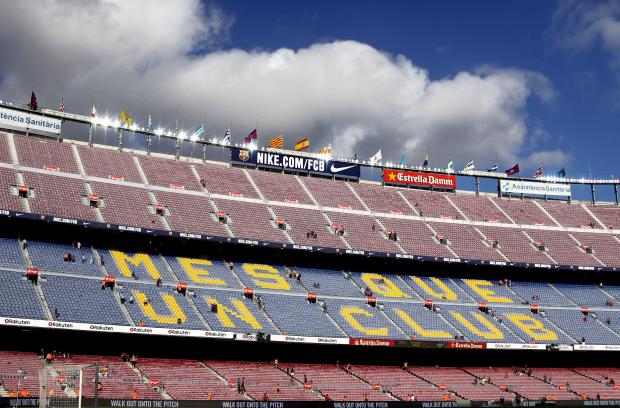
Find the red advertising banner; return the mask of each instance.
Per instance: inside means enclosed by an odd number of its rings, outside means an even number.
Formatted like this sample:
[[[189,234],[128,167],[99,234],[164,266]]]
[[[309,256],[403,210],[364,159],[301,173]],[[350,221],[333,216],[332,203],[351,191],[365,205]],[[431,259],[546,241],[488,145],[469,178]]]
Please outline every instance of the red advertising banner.
[[[414,185],[428,187],[433,187],[447,189],[456,189],[456,176],[446,174],[430,173],[411,171],[387,169],[384,169],[384,182],[387,183]]]

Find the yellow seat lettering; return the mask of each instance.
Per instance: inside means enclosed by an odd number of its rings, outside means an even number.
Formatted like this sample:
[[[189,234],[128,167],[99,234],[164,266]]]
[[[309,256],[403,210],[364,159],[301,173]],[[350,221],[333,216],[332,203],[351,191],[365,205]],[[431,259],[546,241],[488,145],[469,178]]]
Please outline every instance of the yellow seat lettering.
[[[485,317],[478,313],[472,313],[473,317],[480,323],[488,329],[487,331],[482,331],[468,320],[460,313],[455,311],[451,311],[452,315],[464,326],[471,332],[486,339],[493,340],[503,339],[504,336],[501,330],[496,327],[489,321]]]
[[[444,293],[439,293],[434,290],[425,282],[420,278],[412,275],[411,279],[427,294],[431,297],[435,299],[457,300],[457,295],[443,282],[439,279],[431,276],[430,280],[436,284]]]
[[[365,310],[358,307],[352,306],[343,306],[340,311],[341,314],[346,321],[354,328],[359,331],[368,335],[383,336],[387,336],[389,332],[387,327],[381,327],[371,328],[363,326],[354,316],[359,315],[370,317],[374,316],[373,314]]]
[[[411,298],[411,296],[405,293],[393,282],[389,279],[379,274],[375,273],[362,273],[361,278],[364,283],[370,288],[373,293],[377,295],[381,295],[386,297],[399,298]]]
[[[179,318],[183,324],[187,319],[186,315],[171,294],[161,294],[162,298],[167,306],[169,313],[162,315],[155,311],[150,300],[146,305],[145,303],[148,298],[144,292],[136,291],[134,293],[136,301],[146,316],[155,321],[162,324],[177,324]]]
[[[215,278],[209,276],[210,274],[207,268],[200,268],[213,265],[211,261],[204,259],[197,259],[178,257],[177,260],[193,282],[208,285],[226,285],[226,280]]]
[[[290,285],[283,276],[281,276],[278,270],[270,265],[245,263],[242,267],[247,274],[253,277],[257,286],[267,289],[272,289],[289,290],[291,289]]]
[[[409,315],[404,311],[400,309],[395,309],[395,313],[410,327],[419,335],[424,337],[435,338],[452,338],[452,335],[450,333],[440,330],[434,330],[426,329],[422,327]]]
[[[232,300],[231,303],[236,310],[231,309],[218,301],[214,298],[206,297],[209,304],[217,303],[218,307],[217,312],[217,317],[224,326],[230,328],[235,328],[236,326],[231,317],[231,316],[246,323],[255,329],[261,329],[262,327],[255,317],[241,300],[237,299]]]
[[[130,265],[134,267],[143,266],[154,280],[162,277],[151,259],[150,255],[143,253],[137,253],[132,256],[116,250],[109,250],[118,268],[123,276],[128,277],[132,277]]]
[[[494,296],[497,294],[492,290],[484,287],[494,286],[492,282],[487,280],[469,279],[462,279],[464,283],[468,285],[472,290],[484,299],[489,302],[504,303],[513,303],[511,299],[506,297],[498,296]]]
[[[532,338],[535,340],[547,340],[551,341],[558,340],[557,334],[544,326],[543,323],[531,316],[520,314],[513,314],[511,313],[506,315],[507,318]]]

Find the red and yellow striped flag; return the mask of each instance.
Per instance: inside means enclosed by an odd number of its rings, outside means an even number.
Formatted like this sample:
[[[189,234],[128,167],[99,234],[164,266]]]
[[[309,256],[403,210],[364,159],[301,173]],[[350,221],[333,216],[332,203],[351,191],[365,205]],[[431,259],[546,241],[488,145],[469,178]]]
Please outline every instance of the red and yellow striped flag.
[[[310,145],[310,142],[308,138],[306,138],[301,140],[295,144],[295,151],[300,151],[309,149]]]
[[[332,147],[331,143],[325,147],[319,150],[319,154],[323,154],[330,155],[332,154]]]
[[[270,149],[271,148],[282,148],[284,143],[282,135],[278,135],[278,136],[270,140],[268,145]]]

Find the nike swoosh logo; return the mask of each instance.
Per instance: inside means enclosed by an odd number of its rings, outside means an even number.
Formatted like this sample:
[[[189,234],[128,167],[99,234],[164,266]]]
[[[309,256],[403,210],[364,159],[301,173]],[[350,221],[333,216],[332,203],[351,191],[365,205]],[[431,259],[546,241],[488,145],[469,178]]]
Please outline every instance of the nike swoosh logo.
[[[347,166],[343,167],[335,167],[335,166],[333,163],[330,168],[330,171],[334,173],[336,173],[352,168],[356,166],[356,165]]]

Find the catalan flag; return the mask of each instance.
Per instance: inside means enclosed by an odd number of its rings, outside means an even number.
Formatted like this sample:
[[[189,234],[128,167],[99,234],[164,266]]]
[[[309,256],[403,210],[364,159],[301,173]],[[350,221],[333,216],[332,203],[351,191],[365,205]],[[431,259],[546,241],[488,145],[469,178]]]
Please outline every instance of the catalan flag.
[[[539,179],[543,174],[543,166],[540,166],[535,172],[533,175],[534,180],[535,179]]]
[[[310,145],[310,142],[308,138],[304,138],[295,144],[295,151],[301,151],[309,149]]]
[[[280,149],[282,148],[284,143],[283,137],[281,134],[276,137],[270,140],[268,144],[269,148],[275,148]]]
[[[425,156],[425,158],[423,164],[424,167],[428,167],[429,165],[429,156],[428,152]]]
[[[332,147],[331,143],[325,147],[319,150],[319,154],[323,154],[330,155],[332,154]]]

